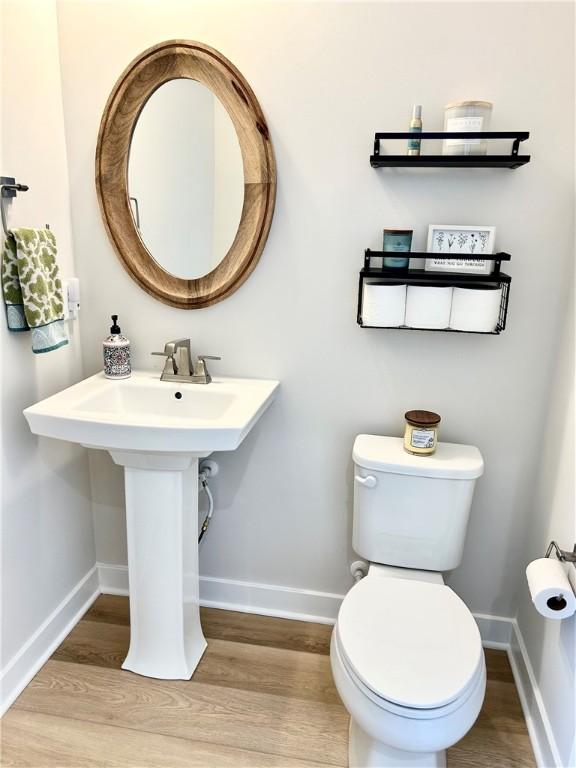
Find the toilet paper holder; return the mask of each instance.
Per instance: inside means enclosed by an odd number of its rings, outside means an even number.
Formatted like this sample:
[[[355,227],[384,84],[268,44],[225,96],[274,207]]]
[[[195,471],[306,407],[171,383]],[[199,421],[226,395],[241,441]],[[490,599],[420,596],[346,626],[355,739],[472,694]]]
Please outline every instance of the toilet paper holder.
[[[555,552],[557,558],[562,562],[568,562],[576,565],[576,544],[572,552],[564,550],[560,548],[556,541],[552,540],[549,545],[545,556],[546,558],[550,557],[553,551]]]

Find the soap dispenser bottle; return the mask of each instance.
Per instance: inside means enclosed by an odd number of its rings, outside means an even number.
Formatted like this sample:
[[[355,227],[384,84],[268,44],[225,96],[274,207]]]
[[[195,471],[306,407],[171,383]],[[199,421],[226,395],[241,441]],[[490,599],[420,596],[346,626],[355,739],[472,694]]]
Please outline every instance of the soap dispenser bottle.
[[[110,335],[103,341],[104,373],[105,377],[111,379],[121,379],[128,378],[131,374],[130,341],[122,335],[121,330],[117,323],[118,315],[111,315],[113,323],[110,329]]]

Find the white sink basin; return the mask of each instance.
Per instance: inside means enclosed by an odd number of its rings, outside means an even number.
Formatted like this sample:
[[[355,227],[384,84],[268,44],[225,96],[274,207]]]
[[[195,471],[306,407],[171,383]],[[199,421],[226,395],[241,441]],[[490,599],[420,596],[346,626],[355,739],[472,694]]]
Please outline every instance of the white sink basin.
[[[208,385],[160,381],[158,373],[134,372],[130,378],[116,381],[107,379],[100,373],[28,408],[24,412],[33,433],[97,448],[134,451],[206,453],[236,449],[275,397],[279,382],[271,380],[216,378]]]
[[[98,374],[24,410],[32,433],[78,443],[89,447],[108,450],[114,462],[124,467],[130,596],[130,649],[122,668],[139,674],[161,679],[190,679],[206,647],[199,616],[198,540],[198,459],[215,451],[227,451],[236,449],[275,397],[280,383],[268,380],[217,378],[207,385],[160,381],[158,373],[134,372],[129,379],[113,381]]]

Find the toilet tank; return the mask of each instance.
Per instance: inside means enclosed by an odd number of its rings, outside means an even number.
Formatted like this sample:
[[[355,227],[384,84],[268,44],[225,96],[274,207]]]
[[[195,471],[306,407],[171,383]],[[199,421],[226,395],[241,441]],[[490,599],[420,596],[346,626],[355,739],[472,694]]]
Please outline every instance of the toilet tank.
[[[358,554],[371,562],[423,570],[446,571],[457,567],[461,561],[463,548],[476,479],[483,474],[483,460],[479,450],[473,446],[439,442],[436,452],[430,456],[412,455],[404,450],[402,438],[359,434],[355,441],[353,450],[354,470],[354,497],[353,548]]]

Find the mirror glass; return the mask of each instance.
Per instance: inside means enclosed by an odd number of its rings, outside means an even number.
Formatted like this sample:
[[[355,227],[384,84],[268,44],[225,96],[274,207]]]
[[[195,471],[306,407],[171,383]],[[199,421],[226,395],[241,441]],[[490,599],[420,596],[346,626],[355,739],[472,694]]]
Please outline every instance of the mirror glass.
[[[241,150],[233,123],[225,108],[207,87],[195,80],[182,78],[168,81],[159,87],[147,101],[138,118],[131,141],[128,170],[128,187],[133,218],[147,249],[159,265],[174,276],[186,279],[200,278],[214,269],[226,255],[235,238],[241,218],[244,195],[244,180]]]

